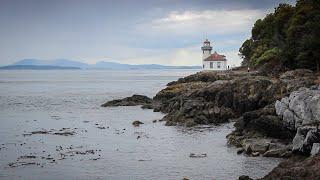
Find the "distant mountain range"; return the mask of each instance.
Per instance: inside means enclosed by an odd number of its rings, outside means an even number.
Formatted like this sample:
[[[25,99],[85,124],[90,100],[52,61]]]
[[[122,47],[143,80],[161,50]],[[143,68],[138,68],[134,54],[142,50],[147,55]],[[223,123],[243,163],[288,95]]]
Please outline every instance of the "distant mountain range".
[[[50,66],[44,65],[10,65],[8,66],[4,66],[0,67],[0,70],[61,70],[74,69],[78,69],[78,70],[82,68],[74,67],[58,66],[52,66],[48,65]]]
[[[64,59],[47,60],[31,59],[23,59],[11,65],[5,66],[0,67],[0,70],[13,70],[13,69],[17,70],[24,69],[41,70],[60,69],[113,69],[117,70],[134,69],[197,69],[202,68],[199,66],[168,66],[156,64],[144,64],[138,65],[124,64],[112,62],[102,61],[98,62],[95,64],[88,64],[72,60]]]

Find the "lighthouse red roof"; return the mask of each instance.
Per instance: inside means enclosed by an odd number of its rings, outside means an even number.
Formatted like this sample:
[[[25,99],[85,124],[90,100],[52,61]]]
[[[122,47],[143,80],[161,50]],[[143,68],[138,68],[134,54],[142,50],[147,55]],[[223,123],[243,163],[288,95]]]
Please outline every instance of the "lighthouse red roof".
[[[203,60],[206,61],[226,61],[226,57],[223,55],[221,55],[216,52],[214,52],[214,53],[210,55],[210,56]]]

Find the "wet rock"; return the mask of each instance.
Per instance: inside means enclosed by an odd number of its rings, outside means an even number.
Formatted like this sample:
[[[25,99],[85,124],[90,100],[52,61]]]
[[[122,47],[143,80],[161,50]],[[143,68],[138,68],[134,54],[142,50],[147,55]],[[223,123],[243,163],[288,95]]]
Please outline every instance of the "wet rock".
[[[240,154],[244,152],[244,148],[237,148],[236,152],[237,150],[237,154]]]
[[[206,153],[200,154],[190,153],[189,156],[191,158],[203,158],[207,157],[207,154]]]
[[[254,180],[248,176],[244,175],[241,176],[237,179],[240,180]]]
[[[139,121],[133,121],[132,125],[136,127],[140,126],[141,124],[145,124],[143,122]]]
[[[71,130],[70,128],[63,128],[59,130],[51,129],[50,131],[46,130],[33,131],[30,133],[31,135],[40,134],[48,134],[55,135],[70,136],[76,134],[76,132]],[[76,129],[75,127],[74,129]]]
[[[89,160],[94,160],[95,161],[100,159],[102,157],[96,157],[98,158],[93,158]]]
[[[52,133],[55,135],[69,136],[73,135],[76,133],[73,131],[68,131],[64,132],[58,132]]]
[[[270,157],[287,157],[291,155],[292,144],[291,143],[287,144],[283,144],[279,142],[273,142],[269,144],[269,146],[268,151],[263,154],[263,156]]]
[[[138,161],[142,162],[143,161],[152,161],[152,159],[139,159]]]
[[[35,162],[12,162],[14,163],[9,163],[8,166],[13,168],[14,167],[22,166],[35,165],[40,165]]]
[[[150,103],[151,104],[145,104],[140,107],[143,109],[154,109],[154,105]]]
[[[33,155],[23,155],[25,156],[21,156],[17,159],[34,159],[37,157]]]
[[[34,131],[30,133],[32,134],[48,134],[49,132],[45,130],[41,130],[39,131]]]
[[[271,141],[267,139],[261,139],[255,138],[257,139],[246,139],[241,142],[242,146],[247,154],[252,154],[257,152],[262,154],[268,150],[269,145]]]
[[[91,154],[95,154],[95,150],[88,150],[84,151],[71,151],[71,153],[79,154],[84,155]]]
[[[152,99],[146,96],[140,95],[132,95],[134,96],[124,98],[122,99],[118,99],[107,102],[101,105],[103,107],[121,106],[130,106],[145,105],[150,105],[152,103]],[[143,106],[145,107],[147,106]]]

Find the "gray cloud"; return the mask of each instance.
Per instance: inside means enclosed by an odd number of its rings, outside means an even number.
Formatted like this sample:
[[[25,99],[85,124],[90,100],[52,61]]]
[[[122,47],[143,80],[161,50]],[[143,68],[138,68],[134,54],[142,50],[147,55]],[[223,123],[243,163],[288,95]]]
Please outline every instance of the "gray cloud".
[[[44,59],[63,58],[77,59],[89,62],[94,62],[98,60],[116,60],[120,62],[137,63],[191,64],[196,61],[199,55],[198,49],[205,34],[218,43],[216,48],[226,52],[236,52],[242,40],[249,36],[253,21],[281,2],[293,3],[293,1],[267,0],[254,1],[250,0],[225,1],[217,0],[173,0],[141,1],[121,0],[116,1],[100,0],[57,0],[53,1],[47,0],[1,0],[0,11],[0,64],[8,64],[23,58],[40,58]],[[233,46],[229,42],[233,40]]]

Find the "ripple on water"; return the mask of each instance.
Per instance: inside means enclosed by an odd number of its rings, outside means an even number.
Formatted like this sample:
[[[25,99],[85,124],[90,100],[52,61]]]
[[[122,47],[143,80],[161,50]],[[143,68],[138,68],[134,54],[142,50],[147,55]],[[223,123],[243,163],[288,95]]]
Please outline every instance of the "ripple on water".
[[[153,122],[153,120],[162,118],[163,114],[135,107],[101,108],[100,104],[110,99],[129,96],[135,93],[152,96],[169,82],[192,72],[178,71],[155,71],[144,71],[121,72],[121,76],[117,76],[119,72],[109,71],[65,71],[61,74],[56,71],[0,72],[0,92],[0,173],[1,179],[35,179],[42,176],[48,179],[179,179],[186,177],[193,179],[235,179],[239,176],[245,174],[255,178],[265,174],[278,164],[280,159],[257,157],[249,157],[242,155],[237,155],[235,148],[227,146],[225,136],[233,130],[232,124],[225,124],[217,126],[203,126],[192,128],[164,126],[164,122]],[[44,129],[54,133],[64,128],[71,128],[75,133],[65,136],[48,134],[35,134],[28,136],[22,135],[38,130]],[[16,161],[30,163],[26,165],[11,168],[7,165]],[[201,154],[208,154],[203,158],[189,158],[190,153]],[[138,120],[144,123],[138,127],[132,127],[133,120]],[[20,158],[21,156],[28,157],[34,156],[37,158]]]

